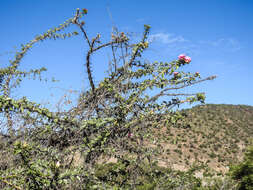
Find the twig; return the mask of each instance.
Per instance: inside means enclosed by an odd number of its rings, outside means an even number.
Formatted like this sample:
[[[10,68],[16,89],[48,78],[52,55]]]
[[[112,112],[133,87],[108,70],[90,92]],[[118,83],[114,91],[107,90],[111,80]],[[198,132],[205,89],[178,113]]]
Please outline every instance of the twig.
[[[7,180],[2,179],[0,180],[8,185],[13,187],[18,190],[22,190],[23,189],[15,185],[8,182]]]

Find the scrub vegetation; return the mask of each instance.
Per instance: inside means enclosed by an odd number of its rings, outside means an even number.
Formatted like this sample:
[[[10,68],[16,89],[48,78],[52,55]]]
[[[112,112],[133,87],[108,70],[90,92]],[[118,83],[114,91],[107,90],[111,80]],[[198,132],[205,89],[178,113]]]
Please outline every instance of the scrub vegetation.
[[[189,56],[182,54],[175,60],[170,62],[148,62],[142,54],[149,46],[148,37],[150,30],[150,26],[144,24],[144,32],[139,41],[133,40],[131,36],[114,28],[108,42],[102,42],[101,34],[91,37],[87,34],[85,20],[87,9],[77,10],[74,16],[62,24],[36,37],[26,44],[22,45],[9,65],[0,69],[0,109],[1,113],[0,158],[0,189],[56,189],[144,189],[252,189],[252,147],[251,143],[253,120],[253,108],[249,106],[215,105],[204,105],[205,94],[201,92],[183,93],[181,90],[206,81],[215,79],[216,75],[202,78],[199,72],[191,73],[184,70],[184,66],[192,64]],[[53,111],[40,104],[31,101],[26,97],[17,100],[12,94],[22,83],[25,78],[42,79],[42,75],[46,68],[32,69],[28,71],[19,70],[25,55],[31,52],[33,46],[46,40],[70,38],[81,34],[89,49],[85,54],[84,66],[90,87],[79,94],[75,105],[64,111]],[[91,61],[93,55],[102,50],[111,50],[107,73],[103,80],[95,83],[92,68],[95,61]],[[176,109],[186,103],[198,103],[202,104],[191,109],[181,110]],[[69,32],[63,32],[72,25],[76,27],[77,31]]]

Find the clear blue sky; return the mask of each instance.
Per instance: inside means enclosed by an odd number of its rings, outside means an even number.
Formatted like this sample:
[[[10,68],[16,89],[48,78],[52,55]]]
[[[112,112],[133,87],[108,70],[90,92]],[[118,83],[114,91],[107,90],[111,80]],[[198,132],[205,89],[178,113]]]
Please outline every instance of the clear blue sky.
[[[147,0],[49,0],[0,0],[0,9],[1,26],[0,33],[0,64],[5,66],[13,54],[5,54],[19,48],[21,43],[25,44],[34,37],[59,24],[72,16],[77,8],[88,8],[88,14],[85,20],[88,33],[91,37],[98,33],[102,33],[102,39],[108,39],[113,23],[121,30],[125,32],[133,32],[133,36],[140,36],[143,30],[143,24],[151,24],[151,36],[153,40],[150,48],[145,55],[152,60],[170,61],[177,58],[178,54],[185,53],[192,57],[192,63],[185,67],[185,71],[199,71],[203,77],[210,75],[219,75],[216,80],[204,83],[194,88],[185,89],[184,92],[205,91],[207,95],[207,103],[245,104],[253,106],[253,87],[252,83],[253,69],[253,22],[253,0],[159,0],[153,1]],[[80,90],[86,88],[87,77],[85,73],[84,64],[85,53],[87,46],[81,37],[76,37],[66,40],[46,41],[37,45],[27,55],[22,63],[22,68],[35,68],[43,66],[48,68],[48,72],[43,76],[53,76],[61,82],[55,83],[24,82],[22,87],[15,92],[16,97],[27,95],[29,99],[41,102],[58,99],[64,93],[64,89]],[[106,53],[92,57],[94,74],[97,81],[102,78],[107,68],[107,62],[108,58]],[[108,8],[112,16],[112,20],[108,13]]]

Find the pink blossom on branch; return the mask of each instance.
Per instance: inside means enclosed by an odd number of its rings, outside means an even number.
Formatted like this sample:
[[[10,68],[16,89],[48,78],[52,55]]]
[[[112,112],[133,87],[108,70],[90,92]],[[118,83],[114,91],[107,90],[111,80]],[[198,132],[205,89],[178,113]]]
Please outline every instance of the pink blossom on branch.
[[[179,73],[177,72],[172,73],[175,75],[173,76],[177,76]]]
[[[178,57],[179,60],[184,60],[186,56],[185,54],[180,54]]]
[[[186,63],[190,63],[191,62],[191,58],[188,56],[187,55],[184,59],[184,60]]]
[[[190,57],[185,55],[186,54],[180,54],[178,57],[179,61],[183,61],[185,63],[190,63],[191,62],[191,58]]]

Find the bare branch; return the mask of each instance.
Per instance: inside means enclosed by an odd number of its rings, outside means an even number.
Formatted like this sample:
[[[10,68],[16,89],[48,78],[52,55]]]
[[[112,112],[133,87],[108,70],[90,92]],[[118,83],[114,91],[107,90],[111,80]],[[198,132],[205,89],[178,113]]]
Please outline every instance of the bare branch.
[[[212,80],[216,78],[218,76],[209,76],[211,77],[207,77],[207,78],[192,82],[191,83],[176,87],[166,88],[165,89],[161,91],[161,93],[165,92],[169,90],[174,90],[181,89],[186,87],[191,86],[195,84],[203,82],[208,80]]]

